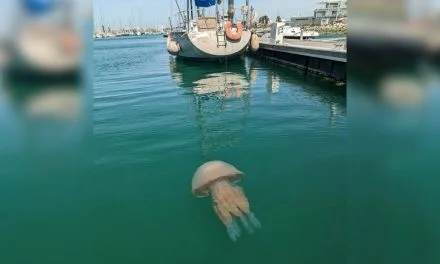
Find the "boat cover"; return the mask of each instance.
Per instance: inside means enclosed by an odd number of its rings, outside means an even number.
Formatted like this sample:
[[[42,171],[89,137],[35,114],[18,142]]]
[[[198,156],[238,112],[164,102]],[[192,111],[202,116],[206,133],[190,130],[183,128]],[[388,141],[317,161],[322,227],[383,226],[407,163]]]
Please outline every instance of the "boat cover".
[[[54,6],[56,1],[54,0],[23,0],[21,1],[24,6],[26,10],[26,11],[32,14],[40,14],[45,13],[51,10]]]
[[[216,4],[216,0],[195,0],[195,5],[198,7],[208,7],[212,6]]]

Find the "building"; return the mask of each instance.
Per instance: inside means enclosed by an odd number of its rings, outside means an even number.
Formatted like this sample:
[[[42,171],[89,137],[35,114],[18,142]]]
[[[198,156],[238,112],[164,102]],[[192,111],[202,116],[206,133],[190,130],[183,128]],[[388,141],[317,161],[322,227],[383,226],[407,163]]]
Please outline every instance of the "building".
[[[300,26],[298,27],[314,25],[315,23],[315,17],[311,16],[307,17],[291,17],[290,22],[291,25],[294,26]]]
[[[314,11],[314,17],[316,21],[321,21],[321,24],[327,24],[339,19],[345,19],[347,16],[347,0],[327,0],[323,1],[319,1]]]

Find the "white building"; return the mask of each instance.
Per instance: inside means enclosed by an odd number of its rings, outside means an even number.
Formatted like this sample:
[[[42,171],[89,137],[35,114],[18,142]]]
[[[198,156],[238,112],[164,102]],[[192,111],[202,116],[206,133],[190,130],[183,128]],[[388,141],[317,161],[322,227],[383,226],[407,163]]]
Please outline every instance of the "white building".
[[[348,17],[347,16],[347,0],[324,0],[326,1],[322,1],[318,2],[316,7],[314,11],[314,14],[315,20],[319,20],[328,22],[332,22],[339,19]]]

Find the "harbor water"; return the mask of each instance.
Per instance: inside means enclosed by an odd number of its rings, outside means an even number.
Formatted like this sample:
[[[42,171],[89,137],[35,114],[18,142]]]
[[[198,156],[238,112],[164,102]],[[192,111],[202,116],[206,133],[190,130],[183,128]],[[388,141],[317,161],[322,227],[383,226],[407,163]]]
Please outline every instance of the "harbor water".
[[[346,87],[329,80],[294,69],[249,58],[219,64],[178,61],[166,52],[165,38],[149,36],[94,40],[93,100],[84,101],[91,107],[93,119],[80,130],[72,111],[53,111],[71,106],[80,91],[66,87],[54,89],[32,85],[2,87],[0,95],[0,144],[1,175],[0,182],[0,262],[5,264],[28,263],[241,263],[340,263],[346,260],[345,192],[346,98]],[[244,232],[235,243],[229,238],[225,228],[213,210],[211,197],[197,198],[191,194],[191,179],[198,166],[214,158],[229,162],[246,174],[240,183],[262,228],[251,235]],[[40,117],[52,111],[55,115],[49,119]]]
[[[95,41],[94,126],[97,155],[96,165],[100,175],[95,179],[100,192],[94,199],[89,218],[93,219],[92,232],[95,263],[264,263],[317,263],[340,263],[344,261],[344,226],[340,225],[344,217],[342,160],[346,130],[345,87],[318,76],[308,75],[296,70],[247,58],[219,64],[178,61],[166,52],[164,39],[160,37],[112,39]],[[235,243],[230,240],[224,227],[213,211],[210,197],[196,199],[191,193],[191,179],[198,166],[207,161],[217,159],[229,162],[246,174],[240,183],[249,199],[253,211],[262,224],[262,228],[251,235],[244,233]]]
[[[217,63],[181,61],[166,52],[166,39],[161,36],[133,36],[98,39],[85,38],[86,58],[80,80],[70,71],[54,79],[45,76],[40,64],[26,63],[25,57],[7,62],[12,47],[32,47],[28,55],[55,55],[44,42],[32,41],[6,43],[2,65],[16,65],[22,74],[10,75],[1,68],[0,77],[0,264],[110,264],[131,263],[288,264],[328,263],[333,264],[440,264],[440,165],[440,80],[437,50],[425,51],[426,45],[407,45],[405,38],[388,41],[389,34],[373,38],[366,32],[349,39],[350,64],[329,64],[325,60],[305,60],[303,65],[342,73],[347,84],[288,67],[251,57]],[[250,234],[243,228],[237,241],[233,241],[214,210],[211,197],[195,197],[191,191],[192,177],[199,166],[210,160],[224,160],[245,173],[240,183],[261,228]],[[344,46],[331,42],[344,35],[327,35],[327,31],[313,41],[330,46],[335,51]],[[220,183],[213,189],[218,198],[227,190],[241,190]],[[107,24],[101,15],[108,13],[95,3],[96,23]],[[54,35],[70,48],[72,39]],[[280,55],[276,58],[300,60],[304,57]],[[122,25],[125,10],[115,7]],[[379,24],[374,30],[381,31],[381,18],[374,16]],[[45,52],[32,52],[39,47]],[[113,5],[107,0],[104,7]]]
[[[0,263],[239,263],[439,263],[440,213],[438,205],[439,108],[438,75],[422,67],[413,75],[398,72],[375,81],[358,75],[361,71],[349,72],[349,90],[333,81],[294,69],[250,58],[218,64],[179,61],[167,54],[163,37],[127,37],[94,41],[94,71],[92,93],[78,90],[75,86],[32,83],[1,85],[0,97]],[[214,158],[229,162],[246,174],[240,183],[262,228],[251,235],[242,230],[242,236],[234,243],[212,208],[211,197],[197,198],[191,194],[191,179],[198,166]],[[88,98],[84,108],[90,110],[90,118],[80,121],[76,109],[80,93]]]

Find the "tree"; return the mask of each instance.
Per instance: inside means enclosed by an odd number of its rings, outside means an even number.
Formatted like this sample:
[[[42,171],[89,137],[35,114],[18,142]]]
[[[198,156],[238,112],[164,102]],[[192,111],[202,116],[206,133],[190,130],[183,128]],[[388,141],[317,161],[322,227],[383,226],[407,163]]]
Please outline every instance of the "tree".
[[[259,23],[266,27],[268,25],[269,21],[269,17],[266,15],[263,16],[259,18]]]

